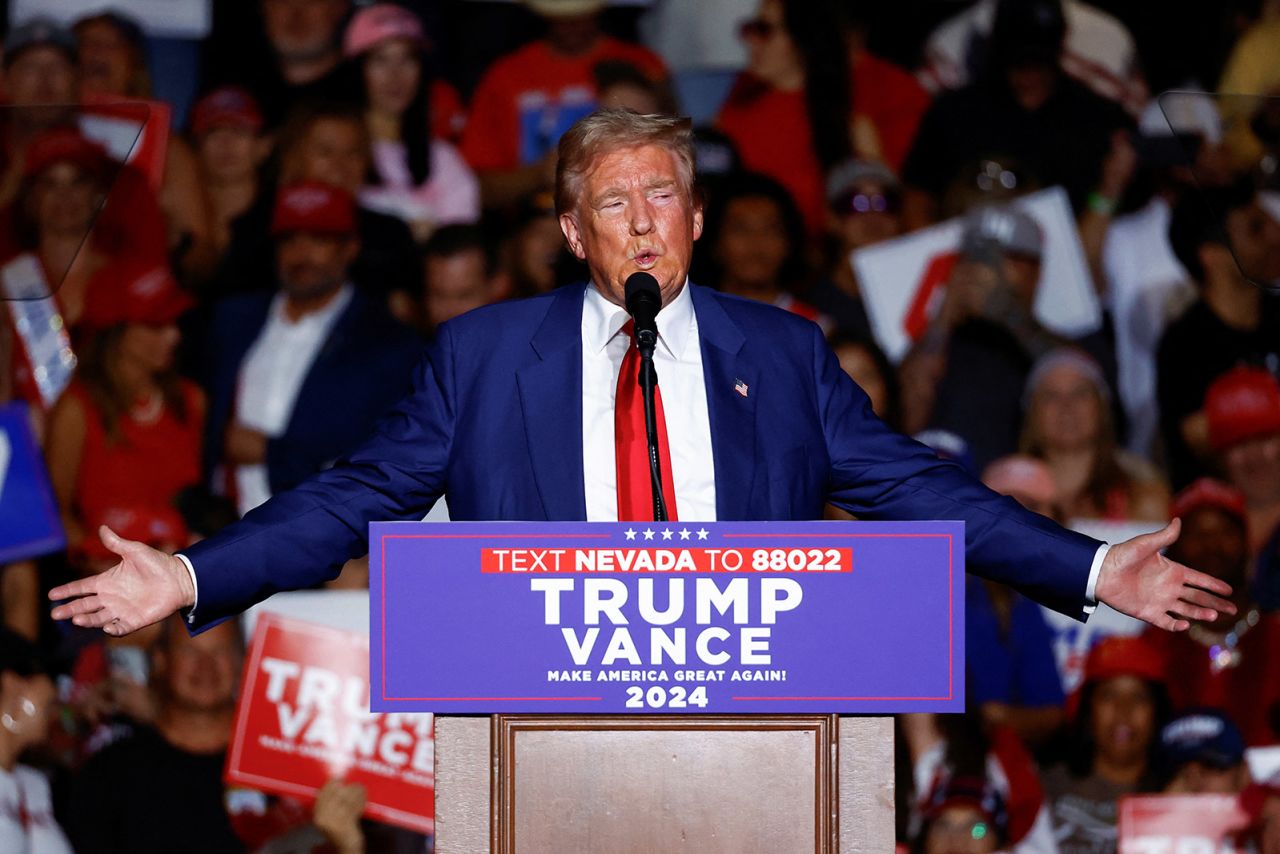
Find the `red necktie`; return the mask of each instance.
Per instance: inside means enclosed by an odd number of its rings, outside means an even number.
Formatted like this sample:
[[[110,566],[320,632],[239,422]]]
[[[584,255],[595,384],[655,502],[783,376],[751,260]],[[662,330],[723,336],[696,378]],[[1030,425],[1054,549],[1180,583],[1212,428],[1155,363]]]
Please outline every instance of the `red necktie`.
[[[630,343],[619,373],[615,404],[615,425],[618,521],[652,521],[654,515],[642,392],[638,380],[641,358],[633,337],[633,321],[628,321],[621,331]],[[676,498],[662,400],[660,390],[655,387],[656,430],[658,438],[662,486],[669,521],[677,521]]]

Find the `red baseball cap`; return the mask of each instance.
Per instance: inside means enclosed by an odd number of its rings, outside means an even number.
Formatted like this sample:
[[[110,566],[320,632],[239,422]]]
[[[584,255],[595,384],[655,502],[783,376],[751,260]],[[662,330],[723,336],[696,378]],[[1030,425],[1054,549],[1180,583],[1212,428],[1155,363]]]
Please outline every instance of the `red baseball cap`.
[[[1236,518],[1243,524],[1246,519],[1245,501],[1243,494],[1227,484],[1212,478],[1200,478],[1182,490],[1174,497],[1171,510],[1174,517],[1184,517],[1188,514],[1202,508],[1216,508]]]
[[[1280,433],[1280,384],[1270,372],[1260,367],[1241,366],[1233,369],[1217,378],[1207,391],[1204,404],[1208,425],[1210,444],[1214,450],[1220,452],[1248,439]]]
[[[1166,662],[1159,649],[1140,636],[1112,636],[1104,639],[1091,649],[1086,660],[1083,677],[1083,684],[1100,681],[1122,676],[1133,676],[1144,680],[1162,682],[1166,680]]]
[[[219,127],[232,127],[257,133],[262,129],[264,121],[257,103],[251,94],[238,87],[227,86],[213,90],[199,100],[193,108],[190,123],[191,133],[196,136],[201,136]]]
[[[102,146],[86,137],[74,128],[57,128],[40,134],[31,141],[27,148],[23,173],[28,177],[36,176],[57,163],[69,162],[88,172],[99,172],[109,161],[109,156]]]
[[[388,40],[395,39],[406,39],[421,47],[426,45],[426,38],[419,18],[406,8],[392,3],[377,3],[360,10],[352,18],[345,31],[343,48],[344,56],[350,58],[358,56]]]
[[[100,525],[105,524],[124,539],[138,541],[153,547],[168,546],[181,548],[190,542],[190,533],[182,517],[174,508],[164,505],[146,505],[148,506],[110,507],[89,517],[88,533],[80,547],[84,557],[93,560],[112,560],[116,555],[103,545],[97,531]]]
[[[354,199],[349,193],[331,185],[315,181],[307,181],[281,188],[277,195],[271,227],[272,235],[278,235],[291,232],[305,232],[329,234],[352,234],[356,231]]]
[[[80,326],[88,330],[109,328],[121,324],[166,325],[172,323],[193,304],[194,300],[178,286],[167,264],[120,263],[94,279],[88,290]]]

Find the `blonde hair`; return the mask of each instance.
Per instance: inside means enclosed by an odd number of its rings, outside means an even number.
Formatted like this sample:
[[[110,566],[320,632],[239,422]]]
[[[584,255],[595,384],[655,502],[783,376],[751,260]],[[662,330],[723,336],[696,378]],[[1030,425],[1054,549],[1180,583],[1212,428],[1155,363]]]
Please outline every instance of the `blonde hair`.
[[[675,156],[686,193],[692,202],[695,161],[691,123],[689,119],[662,115],[643,115],[624,109],[608,109],[595,112],[579,120],[559,140],[555,188],[555,207],[557,215],[572,211],[579,199],[586,174],[597,157],[609,150],[657,144],[667,149]]]

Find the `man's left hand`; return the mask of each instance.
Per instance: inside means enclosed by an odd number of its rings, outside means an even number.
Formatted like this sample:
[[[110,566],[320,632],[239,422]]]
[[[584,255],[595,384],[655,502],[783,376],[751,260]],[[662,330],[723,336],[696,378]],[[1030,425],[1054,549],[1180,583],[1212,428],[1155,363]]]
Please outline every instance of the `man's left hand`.
[[[1104,560],[1095,589],[1096,599],[1121,612],[1170,631],[1185,631],[1192,621],[1213,622],[1220,613],[1235,614],[1236,606],[1226,598],[1233,590],[1227,583],[1166,558],[1160,551],[1176,541],[1180,531],[1180,520],[1176,519],[1160,531],[1137,537],[1111,547]]]

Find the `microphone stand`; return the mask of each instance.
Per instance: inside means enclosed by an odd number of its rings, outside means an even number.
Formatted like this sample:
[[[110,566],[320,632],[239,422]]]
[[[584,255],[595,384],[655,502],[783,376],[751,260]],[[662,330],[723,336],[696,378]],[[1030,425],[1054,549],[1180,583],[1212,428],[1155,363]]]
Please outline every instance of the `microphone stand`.
[[[653,361],[653,356],[656,343],[656,331],[646,329],[637,332],[637,345],[641,358],[638,376],[638,381],[641,389],[644,413],[653,505],[653,519],[658,522],[668,522],[668,517],[661,476],[659,442],[657,433],[655,395],[658,380]]]

